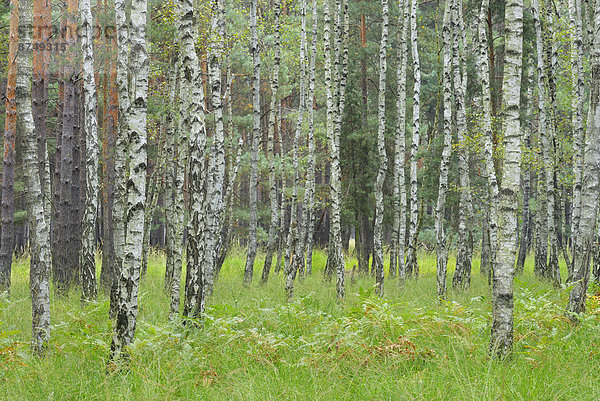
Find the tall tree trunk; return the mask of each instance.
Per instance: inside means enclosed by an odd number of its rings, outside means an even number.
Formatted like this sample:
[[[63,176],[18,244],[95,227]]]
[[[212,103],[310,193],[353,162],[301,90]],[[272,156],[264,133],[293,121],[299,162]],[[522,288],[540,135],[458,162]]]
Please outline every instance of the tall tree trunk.
[[[460,194],[459,213],[459,223],[456,268],[452,284],[454,288],[467,288],[470,284],[470,279],[472,264],[472,230],[470,229],[472,217],[472,210],[471,185],[469,173],[469,148],[466,142],[468,138],[467,128],[466,107],[467,76],[466,69],[466,54],[467,50],[464,23],[462,15],[462,1],[454,0],[452,15],[453,51],[452,59],[455,95],[457,135],[459,150],[458,161]]]
[[[513,339],[513,278],[515,269],[517,228],[518,190],[520,177],[521,139],[521,131],[519,114],[520,110],[520,96],[522,56],[523,6],[522,0],[509,0],[506,5],[505,12],[505,57],[503,91],[504,128],[504,156],[498,213],[498,233],[497,262],[493,270],[492,289],[492,313],[493,317],[490,344],[490,351],[493,355],[501,357],[510,353],[512,349]]]
[[[531,188],[531,165],[528,160],[531,156],[532,147],[531,140],[531,132],[533,128],[533,124],[529,123],[525,135],[525,154],[521,161],[523,168],[521,174],[521,188],[523,197],[523,201],[521,223],[521,231],[519,239],[519,246],[516,269],[516,273],[522,273],[529,248],[529,236],[531,229],[530,223],[531,221],[531,212],[529,207]],[[527,116],[533,116],[533,102],[534,74],[533,57],[528,57],[527,97]]]
[[[416,18],[417,8],[417,0],[411,0],[411,13],[410,17],[411,33],[411,44],[413,63],[413,71],[414,81],[412,138],[410,156],[410,218],[409,245],[407,259],[407,274],[417,277],[419,273],[419,269],[417,259],[417,244],[418,202],[417,161],[418,157],[420,125],[420,90],[421,82],[419,52],[418,47]]]
[[[600,2],[597,1],[595,6],[594,25],[595,30],[591,64],[590,102],[585,143],[581,207],[579,228],[574,239],[574,271],[572,280],[573,286],[570,293],[567,311],[571,320],[575,322],[579,321],[579,314],[585,312],[587,290],[589,278],[591,257],[597,225],[600,188],[600,79]]]
[[[2,207],[1,216],[2,220],[0,244],[0,293],[10,291],[11,281],[11,269],[15,238],[14,225],[14,187],[15,165],[15,141],[17,122],[16,93],[17,67],[16,60],[19,41],[19,0],[11,0],[9,39],[9,48],[7,72],[6,110],[4,136],[4,151],[2,177]]]
[[[125,240],[125,198],[126,190],[125,181],[127,164],[128,132],[129,128],[128,117],[130,102],[128,83],[128,70],[130,51],[129,25],[127,19],[125,0],[115,0],[115,12],[117,43],[116,83],[118,94],[118,114],[119,118],[114,159],[115,183],[114,189],[113,212],[114,248],[114,270],[111,288],[109,317],[116,318],[118,303],[118,281],[121,274],[123,263]]]
[[[556,172],[556,162],[555,133],[558,128],[556,118],[556,81],[555,81],[557,58],[557,52],[555,42],[553,15],[554,11],[552,6],[546,3],[545,10],[546,31],[543,39],[545,55],[544,60],[544,66],[546,71],[545,92],[548,107],[546,107],[547,119],[550,119],[545,132],[540,132],[542,140],[542,148],[544,151],[544,161],[546,172],[546,178],[548,234],[548,263],[547,278],[553,280],[555,285],[559,285],[561,280],[558,259],[558,244],[557,227],[555,214],[556,196],[554,183]]]
[[[579,223],[581,204],[581,191],[583,168],[584,133],[583,124],[583,101],[584,91],[583,68],[583,51],[582,8],[581,0],[568,0],[569,16],[569,24],[571,28],[570,53],[570,57],[572,77],[572,82],[574,91],[571,104],[572,108],[573,144],[573,165],[574,177],[573,190],[572,233],[576,233],[578,229]]]
[[[286,267],[286,283],[285,287],[288,300],[293,297],[294,286],[294,282],[297,272],[301,269],[300,264],[304,262],[302,250],[300,245],[301,239],[301,227],[302,222],[298,220],[298,192],[300,184],[299,159],[299,152],[300,140],[303,135],[303,120],[306,107],[306,97],[305,78],[306,74],[305,61],[306,37],[306,5],[305,0],[301,0],[300,6],[301,20],[301,24],[300,67],[300,71],[299,88],[300,96],[296,129],[294,134],[292,150],[292,162],[294,174],[294,181],[292,190],[290,227],[288,235],[288,248],[291,255],[289,263]]]
[[[38,164],[37,139],[32,111],[31,94],[32,64],[31,56],[25,45],[23,51],[18,51],[16,62],[18,68],[15,93],[18,129],[23,134],[23,160],[27,192],[27,207],[30,232],[31,256],[30,267],[30,288],[32,300],[32,349],[37,355],[42,355],[50,338],[50,317],[49,278],[51,266],[49,226],[46,221]],[[20,41],[27,44],[32,42],[32,0],[22,0],[18,6],[19,10],[18,18]]]
[[[252,89],[253,91],[253,124],[251,140],[251,159],[249,189],[250,217],[248,237],[248,245],[247,256],[244,275],[244,283],[250,284],[253,276],[254,262],[257,250],[258,202],[258,143],[260,140],[260,57],[258,45],[257,20],[257,4],[258,0],[252,0],[251,7],[251,50],[253,62]]]
[[[406,238],[406,216],[407,202],[405,182],[406,112],[406,73],[408,57],[408,51],[407,38],[409,26],[409,14],[410,2],[407,0],[399,0],[399,9],[403,11],[398,14],[398,27],[403,26],[399,31],[399,41],[400,45],[398,49],[397,94],[396,109],[397,113],[396,120],[395,147],[394,174],[394,212],[393,235],[392,247],[396,246],[394,270],[398,264],[398,277],[402,283],[406,278],[405,248]]]
[[[383,187],[387,170],[387,157],[385,145],[385,108],[387,61],[387,55],[388,29],[389,21],[388,0],[382,0],[382,28],[381,41],[379,55],[379,79],[378,102],[378,128],[377,141],[379,164],[375,187],[375,213],[373,261],[376,273],[376,287],[378,295],[383,296],[384,284],[383,251],[383,216],[384,212],[383,191]]]
[[[494,163],[493,145],[494,133],[492,129],[492,109],[490,79],[490,67],[488,53],[488,40],[486,26],[486,19],[489,7],[489,0],[483,0],[481,6],[478,33],[480,48],[479,67],[481,71],[482,103],[482,125],[484,148],[484,177],[487,182],[487,197],[489,208],[486,221],[487,231],[484,226],[488,243],[490,267],[488,271],[490,280],[496,265],[496,255],[498,244],[498,216],[499,188]]]
[[[435,226],[437,262],[437,295],[439,299],[445,299],[446,290],[447,258],[446,237],[444,230],[444,219],[446,202],[446,198],[448,190],[448,176],[450,159],[452,147],[452,88],[451,33],[451,4],[453,0],[446,1],[442,27],[443,57],[443,127],[444,137],[440,165],[440,171]],[[457,270],[459,264],[457,258]]]
[[[267,157],[269,165],[269,186],[270,216],[270,222],[266,254],[261,279],[261,283],[266,283],[269,277],[276,240],[277,226],[279,222],[278,215],[279,210],[277,202],[277,194],[274,145],[275,128],[277,119],[276,118],[279,81],[279,67],[281,54],[280,47],[280,4],[279,0],[275,0],[273,5],[274,9],[274,33],[275,39],[274,62],[271,80],[271,96],[269,114],[267,152]]]
[[[198,318],[204,313],[203,278],[201,268],[201,263],[204,249],[205,207],[205,175],[204,166],[206,142],[205,103],[201,68],[195,50],[196,36],[194,24],[194,12],[192,0],[179,0],[179,36],[181,64],[180,83],[182,101],[180,107],[180,120],[182,138],[189,132],[188,163],[187,167],[189,187],[189,215],[187,225],[187,236],[185,299],[183,315]],[[172,290],[172,311],[174,310],[178,283],[174,274]]]
[[[315,92],[318,27],[317,0],[312,0],[312,33],[309,70],[308,107],[308,145],[307,176],[305,197],[304,201],[306,213],[303,218],[305,229],[305,235],[302,237],[305,242],[306,256],[306,274],[312,274],[312,256],[314,229],[315,212],[314,208],[315,186],[315,135],[314,114]]]
[[[84,95],[86,146],[85,164],[86,172],[85,207],[83,223],[83,235],[81,257],[81,265],[82,301],[89,301],[96,298],[97,292],[95,257],[96,243],[96,225],[98,198],[98,163],[99,151],[97,129],[97,110],[96,87],[94,73],[93,30],[93,24],[90,0],[80,0],[80,16],[81,20],[83,64],[82,74]]]
[[[214,0],[212,6],[213,10],[211,23],[212,31],[218,36],[209,53],[209,80],[211,91],[212,104],[215,121],[215,128],[209,161],[209,174],[207,180],[206,195],[207,199],[206,222],[205,232],[206,238],[202,270],[204,275],[203,282],[204,287],[202,293],[203,297],[211,297],[213,288],[217,246],[220,235],[220,221],[222,217],[225,174],[225,160],[223,110],[221,98],[222,83],[221,78],[221,65],[225,48],[225,13],[224,0]]]
[[[145,192],[147,155],[146,151],[147,139],[146,127],[147,117],[147,100],[149,64],[146,43],[146,24],[147,0],[133,0],[131,4],[130,24],[131,30],[131,45],[129,65],[132,85],[128,91],[132,100],[127,116],[128,124],[129,169],[126,188],[126,206],[125,237],[122,267],[118,279],[116,324],[111,345],[111,359],[116,360],[122,357],[126,347],[133,341],[136,327],[138,310],[138,291],[141,269],[141,260],[146,196]]]

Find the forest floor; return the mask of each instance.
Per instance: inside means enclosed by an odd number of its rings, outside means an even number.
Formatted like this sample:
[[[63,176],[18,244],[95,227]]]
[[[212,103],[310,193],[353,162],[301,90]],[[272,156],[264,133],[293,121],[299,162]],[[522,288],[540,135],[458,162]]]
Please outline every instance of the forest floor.
[[[108,374],[106,369],[111,335],[107,296],[100,295],[98,302],[81,307],[77,291],[63,298],[52,296],[52,337],[47,357],[40,361],[29,352],[31,316],[27,260],[15,262],[11,297],[0,299],[0,400],[442,400],[600,400],[600,296],[589,297],[588,312],[579,326],[572,327],[562,314],[568,298],[568,288],[557,290],[533,277],[530,259],[523,275],[515,277],[515,344],[513,357],[505,362],[489,359],[487,352],[491,319],[490,288],[475,265],[471,289],[465,292],[449,292],[447,302],[436,303],[435,255],[421,254],[421,277],[399,288],[397,279],[386,279],[384,299],[376,297],[371,276],[347,281],[347,298],[342,306],[336,303],[335,284],[321,279],[325,256],[321,251],[314,255],[315,273],[297,283],[294,302],[286,303],[281,274],[273,276],[267,286],[258,285],[263,259],[257,258],[254,282],[249,288],[242,285],[245,254],[240,250],[228,258],[207,310],[203,328],[183,330],[180,324],[167,322],[169,298],[163,292],[164,256],[155,253],[150,259],[148,274],[141,285],[139,320],[129,368]]]

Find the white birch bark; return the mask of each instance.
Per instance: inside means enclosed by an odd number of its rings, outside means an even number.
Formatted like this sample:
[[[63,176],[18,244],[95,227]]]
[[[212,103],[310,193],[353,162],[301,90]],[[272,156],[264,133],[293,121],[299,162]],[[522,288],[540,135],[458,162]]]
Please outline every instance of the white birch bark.
[[[596,1],[594,20],[594,42],[591,61],[590,106],[587,121],[587,130],[585,140],[584,163],[582,190],[581,211],[578,234],[574,239],[574,270],[572,279],[573,287],[570,293],[567,309],[569,318],[574,322],[578,322],[581,313],[585,312],[586,298],[590,272],[590,265],[597,225],[600,188],[600,45],[600,2]]]
[[[115,15],[117,38],[117,72],[116,81],[118,93],[119,117],[114,159],[115,181],[113,206],[114,250],[115,255],[114,264],[115,269],[111,287],[110,318],[116,318],[118,281],[123,262],[123,258],[125,238],[125,193],[126,189],[125,182],[127,163],[128,131],[128,121],[127,116],[129,112],[130,99],[129,94],[129,77],[128,68],[130,53],[129,25],[127,20],[125,0],[115,0]]]
[[[447,258],[446,239],[444,228],[444,220],[446,199],[448,188],[448,181],[449,165],[452,148],[452,80],[451,41],[451,6],[452,0],[446,1],[442,28],[442,44],[443,75],[442,79],[443,85],[443,144],[440,165],[440,171],[437,202],[436,209],[435,232],[436,237],[437,287],[437,295],[439,299],[444,299],[446,291]]]
[[[454,0],[452,15],[453,50],[452,55],[453,73],[455,93],[456,121],[457,136],[459,148],[458,163],[460,196],[458,237],[456,269],[453,280],[453,288],[466,288],[469,284],[471,265],[471,248],[469,241],[472,235],[469,223],[472,215],[472,205],[469,170],[469,149],[467,144],[466,93],[467,85],[466,62],[466,42],[464,24],[462,17],[462,1]]]
[[[129,64],[131,75],[131,86],[129,92],[131,103],[129,112],[127,116],[128,124],[129,168],[126,189],[126,228],[122,266],[118,280],[117,297],[116,325],[113,335],[111,346],[111,358],[116,361],[122,356],[125,349],[133,340],[136,328],[138,308],[138,289],[140,278],[145,206],[146,196],[146,156],[147,134],[146,130],[147,114],[147,100],[149,63],[146,44],[146,24],[147,0],[133,0],[131,4],[130,24],[131,30],[131,50]]]
[[[204,165],[206,144],[205,103],[202,75],[195,49],[196,37],[194,22],[195,18],[192,0],[180,0],[178,4],[179,10],[179,36],[181,65],[180,86],[181,90],[180,119],[182,140],[188,135],[187,165],[189,188],[187,234],[185,299],[183,314],[188,317],[200,318],[204,311],[204,302],[201,264],[204,251],[205,205],[205,170]],[[174,276],[172,288],[172,309],[174,309],[177,281]]]
[[[27,193],[27,207],[31,249],[30,268],[30,290],[32,301],[32,349],[35,354],[42,356],[50,338],[50,310],[49,283],[51,266],[49,222],[46,221],[38,163],[38,144],[33,117],[31,98],[32,66],[31,53],[25,46],[17,51],[16,101],[17,117],[17,129],[23,137],[23,160]],[[32,42],[32,13],[33,9],[31,0],[20,0],[19,5],[19,39],[21,43],[27,44]]]
[[[520,181],[521,131],[519,114],[520,108],[520,96],[523,34],[523,0],[510,0],[506,2],[505,15],[505,59],[503,84],[504,136],[503,140],[504,152],[504,157],[502,169],[502,179],[498,212],[498,246],[496,252],[497,263],[492,273],[492,323],[490,345],[490,352],[496,356],[505,356],[511,352],[513,341],[513,278],[515,269],[517,237],[518,190]]]
[[[279,81],[279,67],[281,54],[280,47],[280,0],[275,0],[273,4],[274,12],[274,35],[275,39],[274,60],[273,70],[271,80],[271,96],[269,114],[267,148],[267,155],[269,170],[269,177],[268,175],[269,184],[270,221],[266,254],[262,272],[261,283],[266,283],[269,277],[276,240],[277,226],[279,222],[278,214],[279,210],[277,200],[277,192],[274,148],[277,104]]]
[[[301,24],[301,40],[299,60],[300,67],[299,88],[300,95],[296,128],[293,141],[292,152],[292,162],[294,174],[294,181],[292,190],[290,227],[288,235],[288,248],[291,255],[289,259],[286,271],[286,283],[285,287],[288,300],[293,297],[294,285],[295,276],[300,268],[299,264],[303,262],[303,252],[300,245],[301,241],[301,226],[302,222],[298,220],[298,191],[300,184],[299,159],[299,152],[300,140],[303,135],[303,121],[306,105],[305,74],[306,76],[305,59],[306,37],[306,7],[305,0],[301,0],[300,4]]]
[[[406,217],[407,201],[405,181],[406,125],[406,73],[408,57],[408,51],[407,38],[410,20],[409,15],[410,1],[406,0],[399,0],[399,7],[398,26],[402,27],[399,31],[399,45],[397,60],[398,67],[397,74],[397,81],[396,122],[395,145],[394,176],[394,222],[393,228],[395,245],[397,250],[395,259],[398,265],[398,276],[401,283],[406,279],[405,247],[406,239]]]
[[[478,33],[480,49],[479,65],[480,71],[482,94],[482,117],[481,128],[483,132],[483,147],[484,163],[485,167],[483,171],[484,178],[487,182],[487,186],[488,216],[487,220],[489,245],[490,273],[495,269],[496,261],[496,253],[498,242],[497,238],[498,226],[498,213],[499,191],[498,183],[494,166],[494,159],[492,137],[493,137],[492,126],[492,111],[490,81],[490,70],[488,50],[488,38],[486,28],[486,18],[489,7],[489,0],[483,0],[481,6],[479,20]]]
[[[90,0],[81,0],[79,5],[82,35],[81,44],[83,57],[82,70],[86,143],[86,151],[85,162],[86,172],[85,207],[83,219],[83,237],[81,255],[81,267],[82,301],[88,301],[95,299],[97,294],[95,255],[95,241],[98,198],[98,164],[99,150],[96,115],[97,110],[96,87],[94,73],[93,23]]]
[[[421,77],[417,33],[416,15],[417,13],[417,0],[411,0],[411,12],[410,16],[411,36],[411,47],[413,62],[414,87],[413,92],[413,111],[412,138],[410,152],[410,216],[409,245],[407,257],[407,273],[418,278],[419,270],[417,259],[417,234],[418,212],[418,193],[417,170],[417,162],[419,146],[420,128],[420,95]]]
[[[578,231],[581,203],[581,192],[583,165],[584,130],[583,125],[583,101],[584,91],[583,68],[583,39],[582,16],[582,7],[581,0],[568,0],[569,16],[569,24],[571,29],[570,42],[571,50],[570,55],[572,78],[573,91],[572,104],[573,148],[574,153],[573,158],[573,164],[574,178],[573,189],[572,234]]]
[[[384,283],[383,252],[383,216],[384,212],[383,191],[383,187],[387,170],[387,157],[385,145],[385,107],[387,63],[387,50],[389,18],[388,1],[382,0],[382,29],[379,56],[379,79],[378,102],[378,122],[377,143],[379,162],[379,166],[375,186],[375,210],[373,263],[375,268],[376,284],[377,293],[383,297]]]
[[[253,124],[251,140],[250,182],[249,189],[250,217],[248,237],[248,247],[244,278],[244,283],[248,284],[252,282],[254,263],[257,249],[257,221],[258,217],[257,213],[258,191],[258,143],[260,138],[260,55],[258,45],[257,22],[257,4],[258,0],[252,0],[250,17],[251,31],[251,50],[253,62],[253,74],[252,78],[253,98],[252,102],[253,106]]]
[[[220,218],[222,214],[225,172],[224,126],[223,119],[223,110],[221,98],[221,61],[223,57],[225,32],[224,7],[223,0],[213,0],[212,32],[216,33],[217,38],[209,53],[209,80],[212,98],[212,104],[215,122],[215,128],[209,161],[209,174],[207,180],[206,195],[207,199],[206,206],[205,248],[202,268],[203,280],[203,286],[202,297],[210,297],[212,293],[216,260],[216,251],[218,240],[220,236]]]

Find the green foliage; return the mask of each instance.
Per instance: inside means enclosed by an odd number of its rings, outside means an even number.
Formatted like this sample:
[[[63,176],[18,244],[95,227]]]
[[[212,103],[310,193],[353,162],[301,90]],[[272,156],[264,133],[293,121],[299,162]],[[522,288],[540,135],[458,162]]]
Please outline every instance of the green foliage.
[[[422,253],[422,277],[417,281],[408,281],[403,289],[394,281],[386,282],[385,298],[374,295],[372,277],[357,277],[354,283],[348,280],[348,298],[342,306],[336,303],[334,284],[322,282],[321,274],[326,255],[320,251],[314,254],[315,274],[298,282],[295,300],[286,304],[282,276],[274,276],[267,285],[242,286],[243,249],[236,250],[226,261],[202,328],[186,329],[177,322],[167,322],[168,298],[163,292],[164,256],[152,253],[147,277],[141,284],[139,323],[128,369],[114,372],[106,372],[111,332],[107,298],[101,295],[98,301],[81,308],[76,291],[65,297],[52,297],[52,338],[48,355],[43,361],[31,355],[28,344],[30,336],[30,309],[27,259],[15,261],[12,296],[0,298],[0,399],[173,400],[207,399],[228,400],[304,399],[485,400],[497,399],[574,400],[594,399],[600,390],[598,343],[600,339],[600,297],[589,296],[587,316],[577,328],[570,325],[562,313],[568,294],[565,289],[555,291],[549,283],[539,283],[531,273],[532,261],[527,260],[525,275],[517,277],[515,292],[515,351],[512,359],[501,363],[487,357],[491,295],[485,279],[474,272],[472,288],[464,293],[450,293],[447,301],[438,304],[435,297],[435,256]],[[261,262],[259,257],[255,267],[257,273]]]

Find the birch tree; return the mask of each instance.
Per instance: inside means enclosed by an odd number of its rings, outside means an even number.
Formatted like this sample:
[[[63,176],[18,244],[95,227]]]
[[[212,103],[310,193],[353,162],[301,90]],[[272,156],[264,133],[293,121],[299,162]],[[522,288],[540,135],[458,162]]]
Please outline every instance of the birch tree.
[[[406,277],[406,265],[404,255],[406,236],[406,217],[407,201],[405,183],[405,175],[406,117],[406,73],[408,57],[408,51],[407,38],[410,20],[409,16],[410,0],[399,0],[399,6],[398,27],[402,27],[398,32],[399,45],[397,59],[398,68],[397,73],[397,81],[396,120],[394,170],[394,213],[393,232],[392,253],[396,258],[390,258],[391,262],[390,269],[395,269],[397,262],[399,281],[404,281]],[[394,246],[397,250],[394,253]]]
[[[267,154],[269,173],[268,179],[269,183],[270,221],[267,246],[266,254],[262,272],[261,283],[267,283],[269,276],[274,252],[276,244],[276,235],[278,228],[277,226],[279,222],[278,211],[276,176],[275,161],[275,153],[274,148],[276,119],[279,79],[279,67],[281,54],[280,45],[280,4],[279,0],[275,0],[273,4],[274,12],[274,38],[275,36],[273,70],[271,78],[271,97],[269,111],[268,133],[267,146]]]
[[[409,245],[407,259],[407,274],[417,277],[419,272],[417,258],[417,234],[418,212],[418,193],[417,170],[417,163],[419,146],[420,128],[420,93],[421,79],[420,64],[417,35],[416,12],[417,14],[417,0],[411,0],[411,12],[410,16],[411,36],[411,47],[413,62],[413,74],[414,78],[413,99],[413,110],[412,137],[410,155],[410,216]]]
[[[521,131],[519,114],[520,109],[521,66],[522,62],[523,0],[510,0],[506,3],[505,14],[505,60],[503,84],[503,101],[504,119],[503,123],[504,137],[503,141],[504,151],[504,157],[502,169],[502,179],[498,212],[498,246],[496,250],[496,258],[497,262],[492,272],[492,324],[490,346],[490,352],[497,356],[503,356],[511,353],[513,341],[513,277],[515,271],[517,227],[518,190],[520,177],[521,141]]]
[[[111,357],[114,361],[121,358],[125,349],[133,340],[136,328],[138,309],[138,290],[140,278],[144,221],[146,177],[146,156],[147,134],[146,130],[149,63],[146,44],[146,24],[147,0],[133,0],[131,4],[130,24],[131,30],[131,47],[129,65],[132,77],[129,92],[131,103],[127,117],[128,125],[129,168],[126,190],[126,228],[122,266],[118,280],[116,324],[111,345]]]
[[[590,104],[585,138],[584,165],[582,187],[581,212],[578,231],[574,239],[574,245],[573,249],[574,261],[573,265],[574,269],[572,280],[573,286],[570,293],[567,309],[569,318],[574,322],[578,322],[581,313],[585,312],[586,300],[586,294],[588,286],[590,270],[590,265],[597,224],[600,188],[600,40],[600,2],[596,1],[594,19],[594,38],[591,61]]]
[[[439,299],[445,299],[446,290],[447,255],[446,242],[446,236],[444,230],[444,221],[446,198],[448,190],[448,175],[452,144],[452,86],[451,35],[450,19],[451,15],[451,6],[452,0],[448,0],[445,5],[442,30],[443,75],[442,79],[443,83],[443,144],[440,165],[440,171],[435,225],[437,262],[437,295]]]
[[[224,128],[221,95],[222,84],[221,79],[221,64],[223,57],[225,29],[225,17],[224,0],[214,0],[211,25],[217,38],[209,53],[209,79],[211,91],[211,100],[215,121],[215,126],[209,162],[209,173],[206,185],[207,208],[206,212],[205,245],[203,264],[202,270],[204,287],[202,293],[202,297],[210,297],[212,293],[216,260],[217,243],[220,233],[220,218],[222,214],[225,172]]]
[[[80,13],[82,36],[83,69],[82,69],[86,142],[86,196],[83,226],[83,236],[81,256],[82,290],[82,300],[92,300],[96,298],[97,292],[95,257],[95,241],[98,198],[98,162],[99,152],[96,115],[97,111],[96,88],[94,73],[93,26],[91,7],[89,0],[80,0]]]
[[[49,283],[51,267],[50,242],[50,229],[45,214],[38,165],[37,138],[33,117],[31,99],[32,60],[30,51],[24,46],[16,53],[17,72],[15,86],[15,95],[17,115],[17,129],[23,134],[23,161],[25,173],[25,182],[27,189],[27,208],[30,231],[30,246],[31,250],[30,267],[30,289],[32,300],[32,348],[34,353],[42,356],[50,338],[50,314]],[[23,0],[18,4],[14,4],[18,9],[18,24],[19,40],[23,43],[31,43],[32,37],[32,0]]]
[[[250,216],[248,238],[248,246],[244,277],[244,283],[248,285],[252,281],[254,261],[256,256],[257,246],[257,237],[258,213],[257,209],[258,195],[258,143],[260,138],[260,55],[258,45],[257,20],[257,4],[258,0],[252,0],[251,5],[250,19],[251,31],[251,51],[253,63],[252,85],[253,123],[251,141],[251,159],[249,189]]]
[[[375,185],[375,211],[373,264],[375,269],[377,291],[380,296],[383,296],[384,275],[383,260],[383,216],[384,212],[383,189],[387,168],[387,157],[385,145],[385,108],[387,61],[387,49],[389,17],[388,4],[388,0],[382,0],[382,26],[381,41],[379,55],[379,80],[378,103],[378,126],[377,141],[379,164],[378,172]]]

